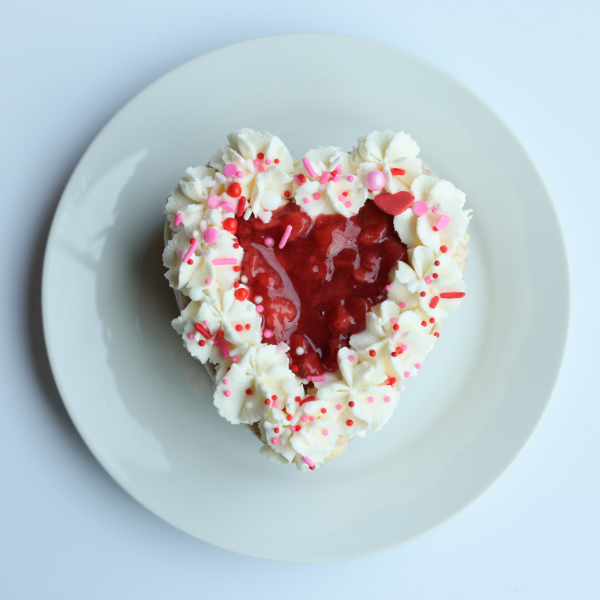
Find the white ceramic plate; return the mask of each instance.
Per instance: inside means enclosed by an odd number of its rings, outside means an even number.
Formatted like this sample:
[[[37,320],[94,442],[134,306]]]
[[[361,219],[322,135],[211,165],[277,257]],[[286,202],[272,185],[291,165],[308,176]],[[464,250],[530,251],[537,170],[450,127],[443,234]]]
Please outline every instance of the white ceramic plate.
[[[121,110],[95,139],[75,170],[58,207],[47,246],[43,283],[43,310],[46,341],[55,378],[70,415],[91,451],[119,484],[148,509],[185,532],[217,546],[252,556],[293,561],[322,561],[357,557],[395,546],[443,522],[473,501],[505,470],[527,441],[546,407],[559,372],[568,326],[569,294],[565,247],[552,203],[529,157],[509,130],[488,107],[455,80],[433,66],[401,50],[359,39],[326,35],[297,35],[262,38],[226,47],[193,60],[156,81]],[[392,420],[379,433],[353,441],[343,457],[309,474],[271,463],[258,453],[260,443],[241,426],[235,427],[220,418],[212,404],[212,384],[203,367],[189,356],[169,322],[178,312],[161,263],[164,198],[188,166],[204,164],[230,131],[243,126],[269,130],[281,137],[296,157],[318,144],[351,147],[358,136],[376,129],[406,130],[420,143],[422,158],[441,176],[449,179],[467,193],[468,207],[474,209],[471,256],[466,275],[468,297],[443,326],[441,338],[418,378],[410,381]]]

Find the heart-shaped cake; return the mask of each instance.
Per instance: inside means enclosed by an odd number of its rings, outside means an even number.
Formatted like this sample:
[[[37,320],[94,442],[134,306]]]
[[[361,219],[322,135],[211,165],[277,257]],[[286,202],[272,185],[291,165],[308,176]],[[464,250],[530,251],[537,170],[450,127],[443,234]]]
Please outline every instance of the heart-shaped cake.
[[[465,195],[450,182],[438,179],[417,157],[420,149],[409,134],[375,131],[360,139],[350,153],[334,146],[309,150],[300,162],[292,157],[280,138],[266,132],[243,129],[233,132],[207,165],[188,169],[175,190],[167,197],[164,262],[182,314],[172,322],[191,355],[207,366],[215,384],[214,403],[221,415],[233,424],[246,424],[263,443],[261,451],[276,463],[294,463],[302,470],[312,470],[342,453],[351,439],[379,429],[390,419],[407,379],[417,374],[439,335],[439,326],[465,295],[463,277],[467,257],[470,210],[464,210]]]

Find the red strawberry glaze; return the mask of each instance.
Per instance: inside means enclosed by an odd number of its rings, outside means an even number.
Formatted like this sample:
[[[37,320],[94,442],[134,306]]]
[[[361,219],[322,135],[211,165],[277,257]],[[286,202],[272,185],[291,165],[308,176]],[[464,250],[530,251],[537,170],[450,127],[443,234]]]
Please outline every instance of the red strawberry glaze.
[[[266,328],[274,334],[262,340],[267,343],[285,342],[289,345],[292,369],[301,377],[319,375],[337,368],[337,350],[349,346],[349,337],[366,329],[366,312],[387,298],[386,286],[390,281],[390,273],[399,260],[406,261],[408,252],[393,228],[393,217],[382,212],[372,201],[368,201],[358,214],[349,219],[337,214],[317,217],[314,221],[295,204],[290,203],[276,211],[268,225],[252,216],[248,221],[238,219],[237,237],[244,251],[241,275],[248,277],[249,299],[257,303],[256,298],[261,297]],[[277,247],[288,224],[292,226],[291,234],[283,249]],[[270,248],[265,245],[265,238],[272,238],[275,242]],[[299,346],[304,353],[296,353]]]

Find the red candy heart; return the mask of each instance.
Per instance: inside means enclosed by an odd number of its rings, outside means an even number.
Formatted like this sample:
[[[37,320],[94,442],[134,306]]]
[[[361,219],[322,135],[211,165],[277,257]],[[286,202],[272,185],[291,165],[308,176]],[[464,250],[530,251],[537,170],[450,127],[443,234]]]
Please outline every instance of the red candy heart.
[[[374,202],[384,213],[395,216],[400,214],[406,210],[411,206],[415,199],[414,195],[408,192],[402,191],[394,194],[388,193],[383,193],[376,196],[375,195]]]

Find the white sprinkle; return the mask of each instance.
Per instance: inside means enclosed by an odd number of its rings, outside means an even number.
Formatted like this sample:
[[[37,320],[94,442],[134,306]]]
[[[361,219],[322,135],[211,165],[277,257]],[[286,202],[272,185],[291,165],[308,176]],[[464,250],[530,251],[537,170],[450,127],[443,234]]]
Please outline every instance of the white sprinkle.
[[[263,300],[264,299],[260,296],[256,296],[254,299],[254,303],[257,304],[261,304]]]
[[[194,335],[194,341],[196,342],[200,341],[201,337],[201,334],[198,332],[197,331]]]
[[[243,275],[241,278],[242,283],[246,284],[247,282],[248,284],[248,280],[247,276]]]
[[[297,355],[303,355],[305,351],[304,350],[302,347],[297,347],[295,351]]]
[[[207,224],[205,220],[201,220],[200,225],[200,230],[204,232],[207,228]]]
[[[199,237],[199,232],[198,230],[195,230],[192,232],[192,236],[196,238]]]

